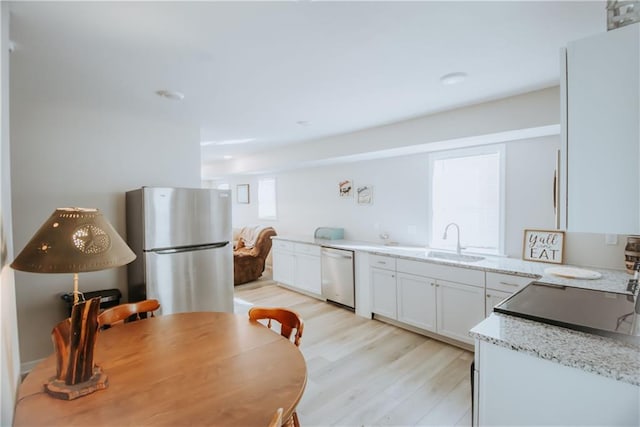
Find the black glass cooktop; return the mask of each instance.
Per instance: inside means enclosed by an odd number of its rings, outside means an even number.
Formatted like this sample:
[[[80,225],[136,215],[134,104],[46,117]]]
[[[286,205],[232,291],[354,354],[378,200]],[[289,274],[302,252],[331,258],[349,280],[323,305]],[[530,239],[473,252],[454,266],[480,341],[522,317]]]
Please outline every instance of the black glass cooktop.
[[[635,300],[632,295],[558,285],[540,282],[532,282],[494,308],[495,312],[512,315],[554,325],[610,337],[633,343],[640,344],[640,336],[634,336],[634,322],[640,321],[635,313]]]

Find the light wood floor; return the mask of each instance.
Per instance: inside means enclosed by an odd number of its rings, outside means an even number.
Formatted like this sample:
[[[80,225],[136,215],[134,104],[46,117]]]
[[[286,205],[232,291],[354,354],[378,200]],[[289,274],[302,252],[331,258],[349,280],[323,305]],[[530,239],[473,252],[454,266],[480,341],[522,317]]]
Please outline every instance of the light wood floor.
[[[461,349],[381,322],[360,317],[349,311],[283,288],[267,278],[236,287],[236,311],[248,310],[250,304],[265,306],[282,306],[294,309],[304,317],[305,327],[300,348],[307,362],[308,370],[308,384],[297,410],[302,426],[360,426],[471,425],[471,406],[469,370],[474,354]]]

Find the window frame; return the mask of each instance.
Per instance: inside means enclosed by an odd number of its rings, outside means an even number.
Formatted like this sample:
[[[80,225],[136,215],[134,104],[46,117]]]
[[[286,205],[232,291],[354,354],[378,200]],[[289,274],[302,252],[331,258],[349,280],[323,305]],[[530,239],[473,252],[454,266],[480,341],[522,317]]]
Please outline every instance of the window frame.
[[[498,154],[499,158],[498,169],[499,179],[498,234],[498,246],[496,251],[478,249],[465,251],[498,256],[505,256],[506,252],[505,240],[506,218],[505,214],[506,210],[506,162],[507,148],[505,143],[480,146],[431,152],[428,157],[428,178],[427,211],[427,237],[428,247],[432,248],[433,240],[433,197],[434,165],[435,161],[455,158],[470,157],[492,154]],[[433,249],[443,249],[434,246]]]

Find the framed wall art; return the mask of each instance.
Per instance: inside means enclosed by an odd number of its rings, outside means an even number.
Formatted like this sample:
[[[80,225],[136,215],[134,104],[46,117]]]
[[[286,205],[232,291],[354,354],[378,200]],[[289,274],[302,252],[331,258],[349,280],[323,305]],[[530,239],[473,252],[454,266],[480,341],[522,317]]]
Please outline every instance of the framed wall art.
[[[237,203],[244,204],[249,204],[249,184],[239,184],[241,185],[237,185],[236,189],[237,197]]]
[[[565,232],[556,230],[543,230],[525,229],[523,243],[523,260],[552,263],[557,264],[562,264],[564,259],[563,256]]]
[[[368,185],[366,186],[357,187],[356,191],[357,203],[367,205],[372,203],[372,190],[373,192],[372,186]]]
[[[339,196],[342,197],[352,197],[353,193],[352,188],[352,181],[350,180],[344,180],[339,182]]]

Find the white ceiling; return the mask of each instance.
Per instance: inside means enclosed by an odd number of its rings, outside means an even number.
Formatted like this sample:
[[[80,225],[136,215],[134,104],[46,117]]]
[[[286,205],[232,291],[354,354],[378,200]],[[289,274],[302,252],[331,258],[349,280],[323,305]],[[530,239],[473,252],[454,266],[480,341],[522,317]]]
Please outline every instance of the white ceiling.
[[[19,87],[21,96],[87,108],[104,109],[190,123],[200,128],[202,141],[255,139],[245,144],[203,146],[203,162],[262,151],[277,144],[286,144],[363,129],[448,109],[556,85],[559,80],[559,48],[572,40],[606,30],[606,1],[536,2],[326,2],[318,1],[264,2],[15,2],[11,4],[11,39],[17,44],[11,63],[12,87]],[[470,77],[460,85],[444,86],[438,80],[443,74],[465,71]],[[154,94],[163,88],[184,93],[184,101],[169,101]]]

